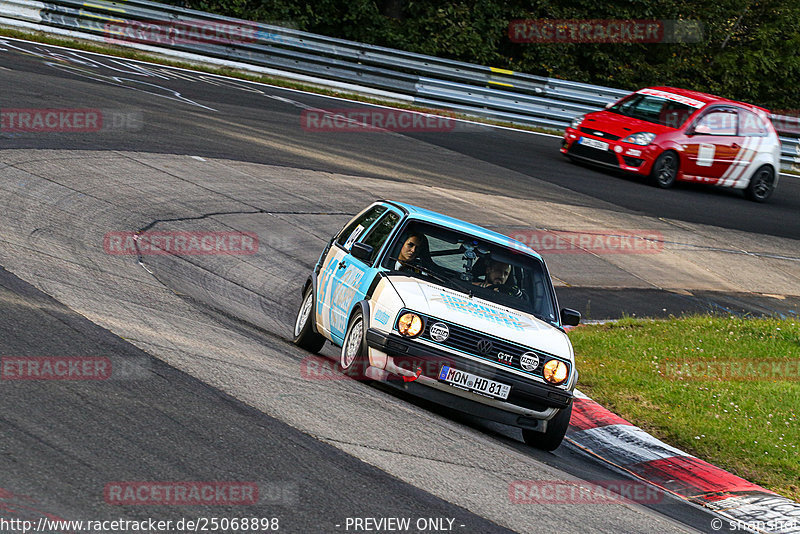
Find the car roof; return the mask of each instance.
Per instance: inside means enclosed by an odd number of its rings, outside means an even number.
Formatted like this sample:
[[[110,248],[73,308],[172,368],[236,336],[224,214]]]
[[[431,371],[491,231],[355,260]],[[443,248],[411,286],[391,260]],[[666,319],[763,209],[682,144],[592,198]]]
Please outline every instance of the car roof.
[[[733,100],[702,92],[666,86],[656,86],[654,87],[648,87],[648,89],[653,89],[672,93],[678,95],[688,97],[702,102],[706,104],[734,104],[746,107],[747,108],[754,108],[769,113],[769,110],[755,105]]]
[[[408,217],[413,219],[426,221],[472,235],[477,237],[530,255],[540,259],[542,258],[538,253],[528,246],[523,243],[504,235],[474,224],[433,211],[405,203],[388,200],[385,202],[401,208],[408,212]]]

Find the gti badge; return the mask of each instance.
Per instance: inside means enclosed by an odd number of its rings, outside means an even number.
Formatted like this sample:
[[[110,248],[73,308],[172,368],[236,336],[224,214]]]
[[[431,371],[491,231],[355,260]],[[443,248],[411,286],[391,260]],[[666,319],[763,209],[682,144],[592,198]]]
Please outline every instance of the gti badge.
[[[449,335],[449,329],[447,325],[441,322],[438,322],[431,325],[429,333],[432,339],[437,342],[443,342],[448,339]]]
[[[528,371],[534,371],[539,365],[539,357],[535,353],[529,352],[525,352],[520,358],[520,364],[522,368]]]

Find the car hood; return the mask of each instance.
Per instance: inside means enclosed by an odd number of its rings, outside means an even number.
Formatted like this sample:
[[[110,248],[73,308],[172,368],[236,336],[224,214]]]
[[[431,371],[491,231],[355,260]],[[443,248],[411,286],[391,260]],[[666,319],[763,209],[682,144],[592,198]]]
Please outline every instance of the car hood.
[[[408,309],[459,325],[528,347],[566,358],[572,358],[571,345],[565,332],[529,314],[475,297],[471,298],[466,294],[412,277],[395,275],[389,277],[392,284]]]
[[[657,135],[662,133],[675,131],[675,129],[670,127],[622,115],[604,110],[587,114],[580,126],[612,134],[617,136],[621,139],[629,135],[640,132],[651,132]]]

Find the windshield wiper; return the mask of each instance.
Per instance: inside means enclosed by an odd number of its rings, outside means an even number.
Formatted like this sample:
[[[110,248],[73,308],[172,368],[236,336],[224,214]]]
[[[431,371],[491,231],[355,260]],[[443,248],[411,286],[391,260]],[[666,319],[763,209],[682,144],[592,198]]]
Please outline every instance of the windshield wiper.
[[[430,277],[446,286],[453,288],[457,290],[468,294],[471,299],[472,293],[471,289],[467,290],[455,283],[456,279],[446,278],[438,274],[431,269],[422,265],[412,263],[390,257],[390,260],[398,262],[402,265],[414,270],[420,271],[430,276]]]

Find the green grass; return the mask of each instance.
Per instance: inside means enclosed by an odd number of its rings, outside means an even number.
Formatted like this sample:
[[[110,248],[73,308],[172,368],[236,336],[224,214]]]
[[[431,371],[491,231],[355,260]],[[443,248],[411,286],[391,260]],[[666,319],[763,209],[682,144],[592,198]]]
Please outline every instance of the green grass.
[[[746,363],[762,360],[800,360],[800,320],[756,319],[710,316],[692,316],[665,320],[626,319],[603,325],[587,325],[570,332],[580,376],[578,387],[593,399],[666,442],[762,486],[796,500],[800,500],[800,372],[795,364],[792,379],[765,379],[750,376],[748,380],[733,380],[715,377],[698,380],[665,373],[667,362],[742,360]]]
[[[556,129],[531,126],[455,113],[446,110],[428,108],[401,102],[367,96],[359,94],[300,83],[284,78],[260,75],[227,67],[215,67],[207,64],[172,60],[157,54],[141,52],[134,49],[116,45],[102,44],[92,41],[62,37],[55,37],[42,32],[30,32],[0,27],[0,36],[10,37],[125,58],[182,68],[268,84],[279,87],[295,89],[318,94],[337,97],[370,104],[381,105],[401,109],[448,116],[455,119],[462,119],[474,122],[560,136],[564,133]]]

